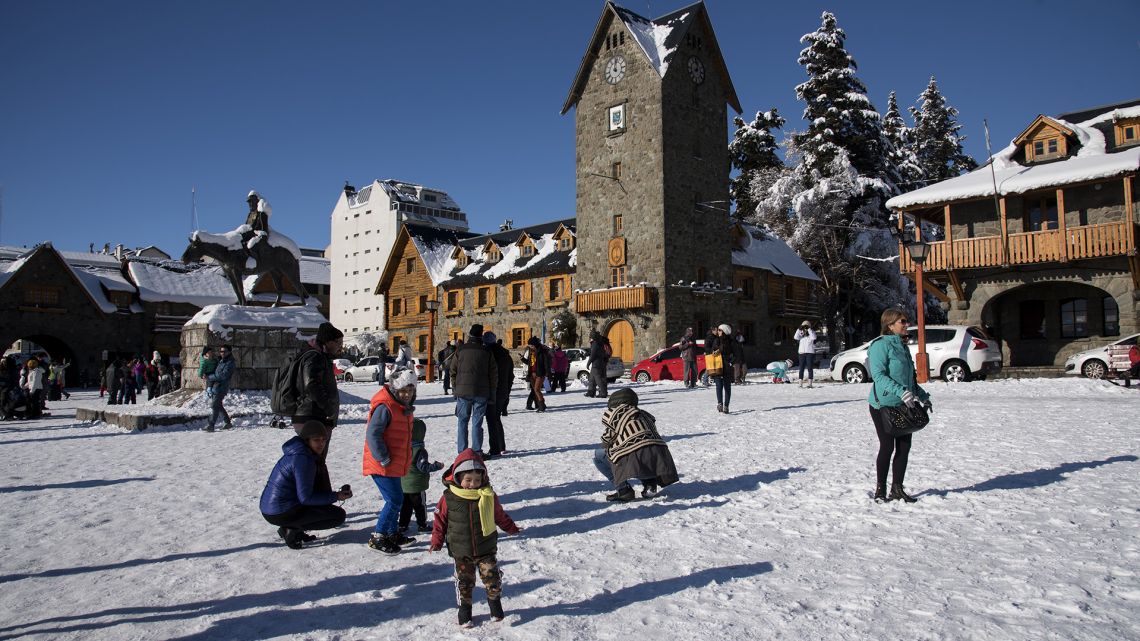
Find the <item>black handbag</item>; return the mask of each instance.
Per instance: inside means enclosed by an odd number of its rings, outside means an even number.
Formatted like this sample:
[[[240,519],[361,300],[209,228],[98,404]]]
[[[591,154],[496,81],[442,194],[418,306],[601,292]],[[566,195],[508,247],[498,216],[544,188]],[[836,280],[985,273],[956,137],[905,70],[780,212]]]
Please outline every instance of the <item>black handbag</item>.
[[[880,408],[881,415],[886,419],[884,429],[887,435],[894,437],[904,436],[923,429],[929,422],[929,415],[924,405],[916,403],[912,408],[904,404],[894,407],[884,406]],[[878,402],[877,390],[873,386],[873,392]]]

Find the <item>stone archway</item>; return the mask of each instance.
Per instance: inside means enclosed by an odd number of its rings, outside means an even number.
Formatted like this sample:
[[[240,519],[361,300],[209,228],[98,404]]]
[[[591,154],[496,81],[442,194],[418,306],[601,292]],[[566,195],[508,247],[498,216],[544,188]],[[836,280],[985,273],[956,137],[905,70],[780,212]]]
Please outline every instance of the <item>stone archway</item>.
[[[80,375],[80,369],[77,364],[76,353],[62,340],[50,335],[42,334],[19,335],[4,346],[4,350],[10,349],[17,341],[27,341],[34,344],[39,348],[35,351],[47,352],[51,363],[58,363],[67,362],[69,366],[65,374],[68,387],[79,387],[81,382]],[[97,375],[96,371],[87,373],[93,377]]]
[[[610,343],[613,356],[617,356],[621,358],[624,363],[632,363],[634,356],[634,333],[632,324],[628,321],[620,319],[611,323],[606,332],[606,336]]]

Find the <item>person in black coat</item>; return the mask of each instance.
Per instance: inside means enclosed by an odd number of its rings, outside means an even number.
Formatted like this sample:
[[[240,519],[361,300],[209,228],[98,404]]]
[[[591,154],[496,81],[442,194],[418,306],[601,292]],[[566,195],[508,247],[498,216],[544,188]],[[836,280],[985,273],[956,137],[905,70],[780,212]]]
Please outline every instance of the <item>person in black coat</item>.
[[[718,412],[729,413],[729,406],[731,399],[731,388],[734,377],[734,357],[738,350],[742,351],[732,335],[731,327],[725,323],[714,328],[714,338],[711,344],[712,353],[718,353],[722,356],[723,366],[717,374],[710,373],[709,378],[715,383],[718,408]],[[706,343],[706,350],[708,350],[710,343]],[[709,362],[706,356],[706,367]]]
[[[535,335],[528,340],[527,361],[527,378],[529,390],[527,401],[527,409],[534,409],[538,412],[545,412],[547,408],[543,392],[543,388],[546,377],[550,375],[550,355],[547,349]]]
[[[324,322],[319,327],[315,339],[310,343],[311,348],[299,357],[303,359],[296,381],[298,395],[296,412],[291,418],[292,426],[298,434],[306,423],[313,420],[320,421],[326,428],[329,441],[338,422],[340,400],[332,360],[340,353],[343,343],[343,333],[330,323]],[[327,448],[323,456],[327,457]]]
[[[506,453],[505,434],[501,417],[507,415],[507,408],[514,375],[512,358],[510,352],[504,348],[493,332],[488,332],[483,335],[484,344],[493,357],[496,363],[498,380],[494,399],[489,399],[486,415],[489,437],[489,449],[487,457],[497,456]]]
[[[587,366],[590,372],[590,381],[585,396],[592,397],[607,398],[608,390],[607,367],[610,356],[607,352],[608,340],[595,330],[591,330]]]

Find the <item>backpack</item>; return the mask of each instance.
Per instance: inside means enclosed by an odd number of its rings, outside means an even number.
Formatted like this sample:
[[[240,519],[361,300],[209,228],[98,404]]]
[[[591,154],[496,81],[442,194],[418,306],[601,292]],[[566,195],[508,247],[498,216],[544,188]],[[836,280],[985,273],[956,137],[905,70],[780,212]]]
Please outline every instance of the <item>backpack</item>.
[[[604,342],[603,345],[604,352],[607,359],[612,356],[612,348],[609,342]]]
[[[304,350],[294,355],[282,366],[277,369],[274,375],[271,391],[271,410],[275,415],[290,417],[294,415],[297,410],[299,401],[297,387],[297,377],[305,356],[310,352],[316,350]]]

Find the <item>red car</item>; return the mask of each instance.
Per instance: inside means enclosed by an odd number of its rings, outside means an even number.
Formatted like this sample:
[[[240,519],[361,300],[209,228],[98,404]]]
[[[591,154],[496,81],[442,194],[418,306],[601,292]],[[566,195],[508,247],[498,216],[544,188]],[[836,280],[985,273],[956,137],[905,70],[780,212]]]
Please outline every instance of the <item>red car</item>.
[[[631,380],[644,383],[653,381],[668,380],[682,381],[684,373],[684,363],[681,357],[679,342],[667,348],[661,350],[652,356],[637,363],[632,368],[630,374]],[[708,383],[705,367],[704,350],[704,339],[698,339],[695,348],[698,378],[704,385]]]

